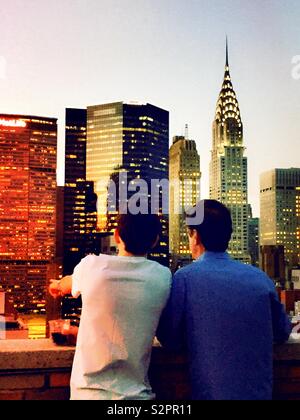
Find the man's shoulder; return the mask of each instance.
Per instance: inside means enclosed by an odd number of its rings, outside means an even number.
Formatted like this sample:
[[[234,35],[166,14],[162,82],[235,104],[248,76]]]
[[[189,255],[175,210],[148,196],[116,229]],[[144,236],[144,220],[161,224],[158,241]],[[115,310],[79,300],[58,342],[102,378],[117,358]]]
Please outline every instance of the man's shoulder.
[[[176,272],[174,276],[177,279],[187,279],[187,280],[196,276],[198,279],[200,275],[201,276],[205,277],[205,275],[214,271],[215,267],[205,261],[201,260],[196,260],[192,262],[188,265],[182,268],[177,271]]]
[[[272,280],[270,279],[264,271],[259,268],[252,265],[231,259],[232,266],[235,270],[239,271],[244,274],[252,277],[266,280],[272,283],[273,284]]]
[[[111,256],[110,255],[102,254],[97,255],[95,254],[89,254],[83,258],[79,264],[79,266],[83,269],[87,270],[92,269],[95,267],[99,268],[101,266],[109,264]]]
[[[99,263],[99,261],[103,261],[103,257],[105,257],[105,255],[101,254],[100,255],[92,254],[88,254],[88,255],[84,257],[81,261],[81,264],[85,265],[85,266],[94,264],[95,262]]]
[[[145,281],[145,286],[150,293],[149,296],[156,296],[157,299],[161,298],[166,299],[168,298],[171,289],[172,281],[172,274],[169,268],[155,261],[147,259],[145,262],[145,266],[143,266],[144,274],[142,274]]]
[[[152,267],[152,269],[158,272],[163,278],[170,279],[172,275],[172,274],[169,268],[155,261],[151,260],[148,259],[147,261],[148,265]]]
[[[251,265],[248,265],[244,264],[247,268],[248,266],[247,270],[252,273],[252,276],[258,280],[262,287],[263,285],[268,288],[272,290],[276,289],[275,288],[275,285],[273,281],[265,272],[258,268]]]
[[[204,268],[202,266],[202,268],[198,266],[196,268],[196,264],[197,263],[193,262],[192,263],[176,271],[174,275],[174,278],[179,279],[187,278],[194,274],[200,272],[198,271]]]
[[[255,279],[261,282],[262,288],[264,284],[265,286],[274,287],[273,281],[260,269],[251,265],[246,264],[235,260],[231,258],[227,259],[226,267],[227,274],[228,276],[228,271],[234,273],[238,273],[244,278]],[[196,276],[198,280],[200,276],[205,279],[207,275],[211,275],[212,273],[216,272],[217,267],[214,261],[213,265],[207,261],[199,259],[195,261],[187,266],[180,269],[176,272],[174,277],[178,280],[184,279],[188,280]],[[220,269],[225,272],[225,266],[221,259],[220,262]]]

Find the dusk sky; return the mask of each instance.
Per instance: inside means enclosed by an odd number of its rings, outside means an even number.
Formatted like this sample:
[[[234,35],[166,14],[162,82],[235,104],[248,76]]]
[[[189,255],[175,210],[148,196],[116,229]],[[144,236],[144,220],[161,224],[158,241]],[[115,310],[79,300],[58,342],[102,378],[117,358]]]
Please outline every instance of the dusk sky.
[[[202,183],[202,198],[208,197],[209,164],[212,139],[212,122],[224,72],[225,58],[225,35],[229,37],[229,56],[232,80],[239,100],[244,126],[244,138],[249,167],[249,201],[254,205],[255,215],[259,214],[259,174],[274,167],[300,167],[299,143],[300,137],[300,81],[292,77],[292,58],[300,54],[300,0],[50,0],[0,0],[0,112],[50,116],[59,118],[59,157],[58,182],[63,184],[64,107],[81,107],[115,101],[131,101],[148,102],[170,111],[170,141],[173,136],[183,134],[185,122],[190,125],[190,137],[196,140],[201,159]]]

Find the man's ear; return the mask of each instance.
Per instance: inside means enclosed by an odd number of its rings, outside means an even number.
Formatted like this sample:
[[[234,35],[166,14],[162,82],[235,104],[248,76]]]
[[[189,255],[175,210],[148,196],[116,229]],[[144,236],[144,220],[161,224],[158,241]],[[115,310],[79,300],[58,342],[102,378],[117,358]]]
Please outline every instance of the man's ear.
[[[114,238],[117,245],[121,243],[121,239],[117,228],[116,230],[115,228],[114,233]]]
[[[191,238],[193,235],[194,230],[188,227],[187,229],[188,231],[188,236]]]
[[[202,245],[202,243],[201,236],[197,230],[195,230],[195,234],[196,240],[197,245],[203,246]]]
[[[151,248],[152,249],[154,249],[158,244],[160,239],[160,235],[157,235],[157,237]]]
[[[201,237],[197,230],[195,229],[191,230],[190,231],[190,236],[194,244],[197,245],[197,246],[202,244]]]

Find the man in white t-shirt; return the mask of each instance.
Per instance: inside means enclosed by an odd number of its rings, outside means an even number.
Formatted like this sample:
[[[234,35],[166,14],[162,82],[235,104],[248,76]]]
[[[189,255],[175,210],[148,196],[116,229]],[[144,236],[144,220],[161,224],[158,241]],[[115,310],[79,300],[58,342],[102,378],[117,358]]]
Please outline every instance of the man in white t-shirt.
[[[156,244],[159,238],[161,227],[158,215],[119,215],[118,226],[115,232],[115,238],[119,251],[118,256],[99,255],[101,256],[90,255],[86,257],[75,267],[73,275],[65,277],[60,281],[52,281],[48,291],[55,297],[71,293],[75,297],[82,296],[82,312],[71,379],[71,400],[78,400],[149,400],[154,398],[148,378],[148,373],[153,341],[161,314],[168,300],[171,284],[171,274],[169,269],[145,257]]]

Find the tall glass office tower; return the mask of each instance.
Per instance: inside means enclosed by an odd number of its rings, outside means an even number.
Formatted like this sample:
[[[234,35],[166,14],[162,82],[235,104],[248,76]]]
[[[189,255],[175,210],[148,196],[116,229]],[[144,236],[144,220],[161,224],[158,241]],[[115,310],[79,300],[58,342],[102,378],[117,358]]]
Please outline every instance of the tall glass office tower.
[[[167,111],[149,104],[128,104],[121,102],[87,107],[87,180],[94,182],[96,193],[98,197],[98,230],[105,231],[112,229],[113,221],[109,216],[107,211],[108,197],[108,188],[110,180],[119,179],[118,174],[122,172],[127,174],[128,183],[136,179],[141,179],[147,182],[149,195],[151,191],[151,179],[168,179],[169,115]],[[152,258],[168,265],[168,218],[166,214],[161,216],[163,227],[163,233],[160,244],[151,254]],[[162,201],[160,198],[160,206],[159,213],[162,213]],[[131,196],[130,191],[127,198]]]
[[[57,270],[55,259],[56,255],[56,196],[57,192],[56,181],[57,125],[57,120],[52,118],[18,115],[6,115],[0,114],[0,287],[13,299],[14,305],[20,312],[29,313],[45,313],[47,281],[51,278],[56,278]]]
[[[237,97],[232,84],[229,66],[228,53],[228,45],[226,42],[226,61],[224,78],[216,109],[215,119],[213,123],[213,146],[211,154],[210,173],[210,198],[218,200],[225,204],[231,211],[233,222],[233,234],[229,249],[230,254],[236,259],[244,262],[249,263],[250,259],[248,251],[248,196],[247,173],[247,159],[244,155],[245,148],[243,141],[243,126]]]
[[[270,245],[279,246],[284,246],[285,259],[290,267],[296,266],[300,264],[300,168],[280,169],[277,168],[262,174],[260,178],[260,209],[261,215],[260,246],[266,246]]]

